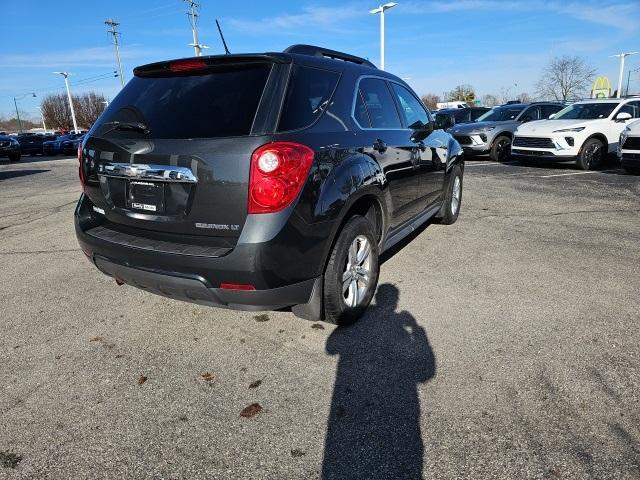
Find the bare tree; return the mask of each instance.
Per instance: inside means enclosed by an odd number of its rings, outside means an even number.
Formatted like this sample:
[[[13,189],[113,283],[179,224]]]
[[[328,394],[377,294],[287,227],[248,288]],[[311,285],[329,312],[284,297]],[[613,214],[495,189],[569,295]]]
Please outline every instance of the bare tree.
[[[440,101],[440,96],[434,94],[429,93],[424,95],[421,98],[425,106],[431,110],[435,110],[437,109],[437,105]]]
[[[76,112],[77,121],[79,126],[86,129],[90,128],[104,110],[105,109],[106,101],[104,95],[96,92],[89,92],[78,96],[74,96],[74,105]]]
[[[46,124],[60,130],[67,131],[72,130],[73,124],[67,96],[62,94],[49,94],[42,100],[41,107],[45,120]],[[72,96],[78,127],[84,129],[89,129],[105,108],[105,96],[95,92],[91,92]]]
[[[499,99],[495,96],[491,94],[485,94],[482,98],[482,104],[485,106],[489,107],[493,107],[499,105],[500,105],[500,103]]]
[[[511,95],[511,88],[509,87],[501,87],[500,92],[499,99],[500,97],[501,104],[505,104],[512,99],[510,97]]]
[[[522,103],[530,103],[531,101],[532,100],[530,95],[526,92],[522,92],[516,97],[518,101],[519,101]]]
[[[457,85],[449,94],[449,101],[463,101],[468,103],[472,103],[475,99],[475,92],[474,88],[470,85]]]
[[[562,101],[574,100],[584,96],[588,92],[588,88],[591,78],[595,75],[596,70],[589,66],[581,57],[565,55],[561,57],[554,57],[544,70],[540,79],[536,84],[536,88],[539,96],[545,99],[550,99]]]
[[[46,123],[49,126],[53,128],[65,131],[69,131],[73,128],[73,124],[70,110],[68,104],[68,100],[66,94],[50,94],[44,97],[40,107]]]

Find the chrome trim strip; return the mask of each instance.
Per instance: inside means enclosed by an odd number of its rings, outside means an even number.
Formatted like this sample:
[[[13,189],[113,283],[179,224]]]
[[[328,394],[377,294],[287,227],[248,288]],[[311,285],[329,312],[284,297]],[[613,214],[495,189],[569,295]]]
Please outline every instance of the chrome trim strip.
[[[107,162],[100,164],[98,174],[103,177],[133,179],[167,182],[188,183],[197,183],[197,178],[189,168],[185,167],[165,165],[147,164],[113,163]]]

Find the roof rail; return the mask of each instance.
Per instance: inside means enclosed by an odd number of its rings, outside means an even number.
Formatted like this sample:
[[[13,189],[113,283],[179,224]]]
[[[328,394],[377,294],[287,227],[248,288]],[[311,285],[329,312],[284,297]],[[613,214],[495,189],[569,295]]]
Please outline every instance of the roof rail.
[[[330,58],[337,59],[362,65],[374,68],[378,68],[373,63],[363,58],[337,51],[316,46],[301,44],[297,44],[291,46],[284,50],[284,53],[290,53]]]

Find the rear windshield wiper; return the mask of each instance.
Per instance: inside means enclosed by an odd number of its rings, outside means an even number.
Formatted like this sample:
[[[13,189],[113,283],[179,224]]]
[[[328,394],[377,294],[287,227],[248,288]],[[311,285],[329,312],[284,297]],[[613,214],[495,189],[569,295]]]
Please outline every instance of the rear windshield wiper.
[[[102,125],[108,125],[112,127],[107,130],[101,133],[104,134],[108,133],[114,130],[124,130],[137,131],[145,134],[149,134],[150,130],[147,125],[141,122],[128,122],[113,121],[109,122],[106,122]]]

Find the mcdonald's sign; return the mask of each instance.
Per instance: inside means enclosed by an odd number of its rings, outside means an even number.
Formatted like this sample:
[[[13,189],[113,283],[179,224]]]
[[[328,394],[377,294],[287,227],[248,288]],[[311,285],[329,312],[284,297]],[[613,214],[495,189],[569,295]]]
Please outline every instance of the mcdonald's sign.
[[[591,98],[609,98],[611,95],[611,85],[609,80],[607,76],[602,76],[596,78],[595,82],[594,82],[591,94]]]

